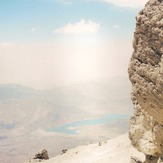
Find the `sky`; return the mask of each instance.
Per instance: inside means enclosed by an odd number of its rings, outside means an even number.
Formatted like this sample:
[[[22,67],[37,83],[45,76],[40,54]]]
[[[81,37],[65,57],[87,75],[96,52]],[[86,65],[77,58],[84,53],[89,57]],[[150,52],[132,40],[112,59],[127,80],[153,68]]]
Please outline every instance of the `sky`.
[[[72,83],[79,82],[103,80],[111,77],[120,76],[127,76],[127,69],[130,58],[132,54],[132,39],[135,26],[135,16],[143,7],[147,0],[64,0],[1,0],[0,3],[0,84],[13,83],[27,85],[39,89],[44,89]]]

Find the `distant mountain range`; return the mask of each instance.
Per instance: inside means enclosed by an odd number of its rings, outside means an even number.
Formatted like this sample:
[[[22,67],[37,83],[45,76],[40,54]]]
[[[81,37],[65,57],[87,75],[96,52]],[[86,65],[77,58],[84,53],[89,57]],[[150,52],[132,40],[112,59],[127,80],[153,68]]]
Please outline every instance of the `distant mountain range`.
[[[0,85],[0,111],[2,116],[0,120],[4,123],[11,123],[19,124],[21,121],[21,124],[28,120],[28,122],[33,121],[35,125],[37,120],[41,120],[44,121],[48,115],[48,121],[52,120],[54,126],[60,125],[68,122],[88,118],[95,118],[99,116],[104,115],[111,112],[115,113],[120,112],[129,112],[132,110],[128,108],[131,106],[130,97],[130,88],[128,82],[125,78],[121,78],[116,80],[111,81],[99,82],[94,82],[72,85],[64,87],[59,87],[49,90],[40,91],[27,87],[20,85]],[[38,118],[34,117],[35,114],[37,114]],[[62,121],[66,116],[67,120]]]

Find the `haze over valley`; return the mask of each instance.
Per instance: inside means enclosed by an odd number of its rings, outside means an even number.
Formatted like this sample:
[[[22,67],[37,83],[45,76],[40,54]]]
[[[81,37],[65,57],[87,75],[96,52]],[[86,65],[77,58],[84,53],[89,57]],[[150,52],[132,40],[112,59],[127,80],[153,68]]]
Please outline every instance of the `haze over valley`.
[[[25,160],[41,148],[47,148],[49,152],[53,156],[60,153],[62,149],[72,147],[83,144],[109,139],[118,135],[126,132],[128,128],[128,119],[131,112],[131,104],[129,94],[130,88],[128,78],[119,77],[121,78],[112,78],[108,80],[100,82],[85,82],[72,85],[45,90],[36,90],[25,86],[12,84],[8,85],[1,85],[0,88],[0,130],[1,154],[0,161],[8,163],[13,162],[17,163]]]

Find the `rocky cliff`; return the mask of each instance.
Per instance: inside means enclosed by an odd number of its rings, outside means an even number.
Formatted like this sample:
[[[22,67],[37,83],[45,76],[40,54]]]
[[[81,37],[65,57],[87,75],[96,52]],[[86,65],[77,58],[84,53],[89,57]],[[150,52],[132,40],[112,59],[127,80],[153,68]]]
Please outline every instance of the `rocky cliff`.
[[[132,99],[134,107],[134,113],[130,120],[129,136],[134,147],[145,154],[147,163],[152,162],[152,163],[157,162],[160,157],[160,161],[163,154],[163,0],[149,0],[144,9],[140,11],[136,18],[136,29],[134,34],[133,45],[134,50],[129,66],[129,77],[132,84]]]

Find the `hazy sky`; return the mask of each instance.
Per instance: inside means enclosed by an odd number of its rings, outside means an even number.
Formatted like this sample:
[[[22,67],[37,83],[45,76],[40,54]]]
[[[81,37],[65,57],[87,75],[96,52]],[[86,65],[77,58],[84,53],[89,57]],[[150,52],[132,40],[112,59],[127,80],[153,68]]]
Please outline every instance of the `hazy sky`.
[[[24,84],[38,88],[46,88],[69,83],[83,81],[99,80],[113,76],[127,76],[127,69],[129,60],[132,53],[132,37],[135,26],[135,17],[138,12],[143,6],[147,0],[2,0],[0,3],[0,84],[5,83],[15,83]]]

